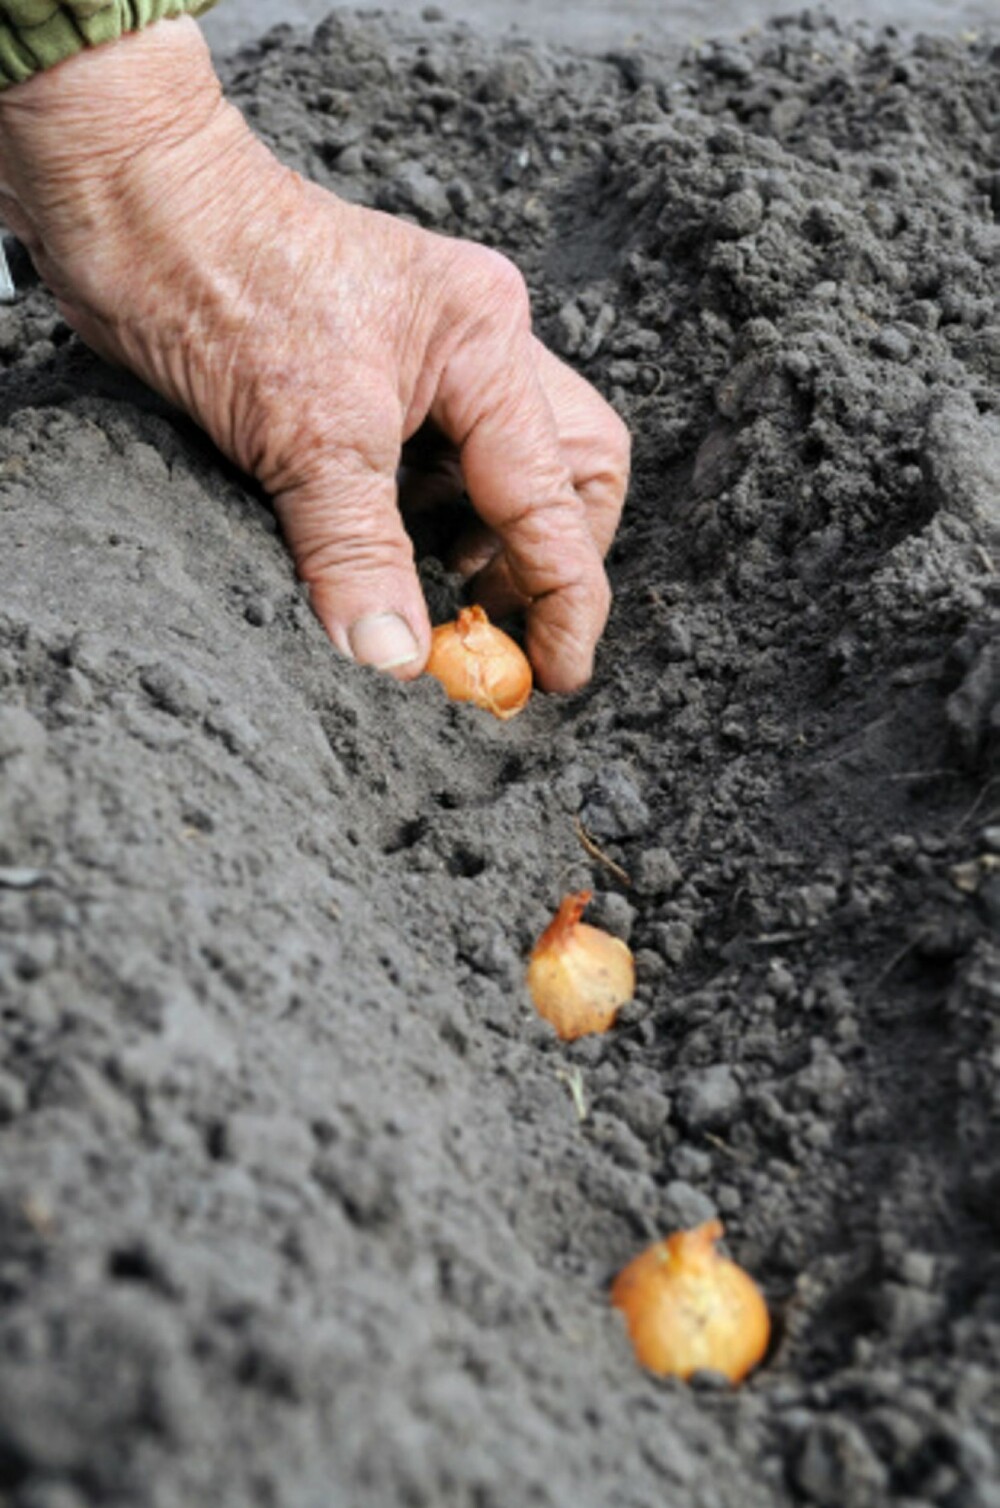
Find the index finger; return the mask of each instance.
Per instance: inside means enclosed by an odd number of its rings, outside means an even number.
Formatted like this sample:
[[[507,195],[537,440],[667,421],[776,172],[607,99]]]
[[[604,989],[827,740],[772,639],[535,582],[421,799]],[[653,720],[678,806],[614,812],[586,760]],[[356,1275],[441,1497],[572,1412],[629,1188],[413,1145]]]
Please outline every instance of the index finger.
[[[500,535],[513,586],[526,603],[527,646],[540,686],[551,691],[575,691],[591,678],[595,646],[608,620],[610,593],[600,550],[588,525],[586,510],[563,457],[557,424],[536,369],[529,331],[520,329],[499,340],[472,341],[455,353],[442,376],[433,416],[458,447],[468,494],[484,523]]]

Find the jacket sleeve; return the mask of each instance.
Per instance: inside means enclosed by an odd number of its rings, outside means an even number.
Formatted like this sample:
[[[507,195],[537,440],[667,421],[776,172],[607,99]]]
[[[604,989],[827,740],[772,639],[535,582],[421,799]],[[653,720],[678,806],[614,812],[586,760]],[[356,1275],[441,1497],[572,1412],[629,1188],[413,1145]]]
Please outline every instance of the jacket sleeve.
[[[114,40],[124,33],[140,29],[162,19],[187,14],[196,16],[209,9],[216,0],[61,0],[0,0],[0,90],[20,82],[88,47]]]

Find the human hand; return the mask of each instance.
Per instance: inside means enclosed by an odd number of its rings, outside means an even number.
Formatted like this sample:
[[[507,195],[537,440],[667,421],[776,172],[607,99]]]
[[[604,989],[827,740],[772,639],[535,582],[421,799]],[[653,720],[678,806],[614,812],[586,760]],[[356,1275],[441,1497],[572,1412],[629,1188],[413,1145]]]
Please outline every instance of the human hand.
[[[402,446],[428,421],[453,445],[484,532],[464,549],[461,564],[491,609],[526,608],[528,650],[541,687],[566,692],[586,683],[611,600],[602,562],[616,528],[627,484],[629,445],[624,425],[593,389],[533,339],[525,283],[510,262],[483,247],[447,239],[341,200],[283,168],[224,100],[196,25],[176,19],[82,55],[0,96],[0,212],[25,243],[69,322],[103,357],[128,367],[202,425],[221,449],[271,493],[300,574],[331,640],[345,653],[405,678],[419,673],[428,655],[430,624],[396,498]]]

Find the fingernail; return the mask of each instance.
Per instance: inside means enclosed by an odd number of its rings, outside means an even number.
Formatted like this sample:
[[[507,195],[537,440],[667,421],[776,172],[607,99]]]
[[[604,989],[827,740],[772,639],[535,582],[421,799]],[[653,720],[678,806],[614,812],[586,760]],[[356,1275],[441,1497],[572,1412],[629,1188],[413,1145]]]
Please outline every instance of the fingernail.
[[[406,621],[395,613],[376,613],[364,617],[357,621],[350,630],[349,637],[352,654],[357,662],[385,671],[400,668],[419,659],[419,648],[412,631]]]

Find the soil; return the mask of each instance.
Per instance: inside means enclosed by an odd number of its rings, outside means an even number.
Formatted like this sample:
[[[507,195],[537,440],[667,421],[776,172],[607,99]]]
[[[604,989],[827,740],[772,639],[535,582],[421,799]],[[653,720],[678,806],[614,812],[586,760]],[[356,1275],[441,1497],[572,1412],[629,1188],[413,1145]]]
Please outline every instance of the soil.
[[[478,32],[498,36],[518,28],[526,37],[589,51],[605,51],[629,46],[660,50],[754,28],[790,9],[787,0],[672,0],[668,7],[659,0],[575,0],[571,7],[562,0],[445,0],[433,7],[445,22],[471,22]],[[907,31],[946,29],[951,34],[988,27],[996,17],[996,0],[838,0],[836,11],[839,20],[864,20],[875,25],[890,24]],[[314,26],[334,8],[328,0],[223,0],[202,19],[205,35],[221,53],[258,38],[269,27],[281,22]],[[391,10],[416,20],[429,8],[424,0],[392,0]]]
[[[610,562],[617,603],[592,687],[573,699],[538,698],[511,724],[447,702],[434,682],[402,688],[336,659],[300,593],[268,507],[188,425],[76,344],[39,288],[0,316],[0,507],[0,975],[3,1057],[0,1079],[0,1501],[8,1508],[660,1507],[998,1508],[1000,1413],[1000,582],[999,86],[997,45],[848,30],[807,13],[737,44],[705,45],[670,67],[633,52],[600,63],[544,47],[487,44],[465,30],[339,16],[310,36],[279,29],[231,64],[228,89],[281,155],[338,192],[504,248],[529,275],[541,334],[611,396],[637,437],[632,502]],[[637,1368],[607,1283],[644,1243],[715,1214],[771,1304],[776,1334],[766,1363],[742,1389],[654,1380]],[[587,883],[598,891],[590,917],[629,938],[638,958],[639,993],[612,1034],[564,1047],[533,1013],[522,983],[526,952],[563,892]],[[455,598],[454,582],[431,555],[422,570],[439,613]],[[580,844],[578,823],[630,883]]]

